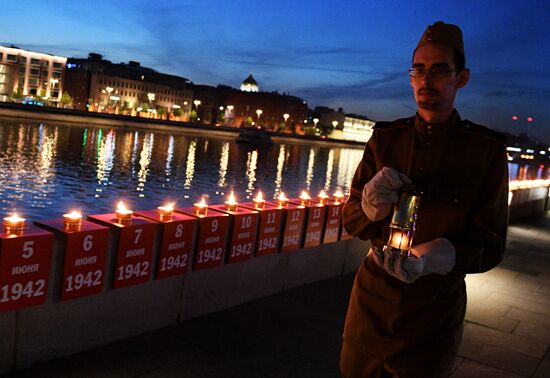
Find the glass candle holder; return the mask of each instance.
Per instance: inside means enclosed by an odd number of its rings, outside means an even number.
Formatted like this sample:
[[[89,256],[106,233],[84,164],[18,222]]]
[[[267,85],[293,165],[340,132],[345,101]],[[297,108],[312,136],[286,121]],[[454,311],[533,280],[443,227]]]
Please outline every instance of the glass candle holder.
[[[82,215],[80,212],[76,211],[72,211],[71,213],[63,214],[63,219],[64,227],[69,230],[76,230],[80,228],[82,219]]]
[[[397,203],[394,207],[394,211],[390,225],[390,233],[387,244],[383,247],[384,251],[397,252],[407,257],[411,256],[411,248],[415,230],[419,207],[421,193],[417,188],[412,185],[404,185],[399,191],[399,198]]]
[[[117,206],[116,212],[116,216],[119,223],[123,224],[127,224],[131,222],[133,215],[133,211],[128,209],[122,201],[120,201]]]
[[[25,219],[20,217],[14,211],[13,215],[4,218],[3,220],[4,232],[7,234],[21,234],[24,228],[25,223]]]

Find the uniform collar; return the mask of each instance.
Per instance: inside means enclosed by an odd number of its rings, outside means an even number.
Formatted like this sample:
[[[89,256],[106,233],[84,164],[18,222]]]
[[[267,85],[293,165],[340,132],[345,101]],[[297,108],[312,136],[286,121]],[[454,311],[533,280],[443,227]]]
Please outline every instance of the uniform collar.
[[[442,134],[459,124],[461,120],[460,116],[455,108],[453,111],[447,120],[438,123],[428,122],[424,121],[417,112],[415,116],[414,122],[416,131],[421,134],[427,134],[435,136],[439,134]]]

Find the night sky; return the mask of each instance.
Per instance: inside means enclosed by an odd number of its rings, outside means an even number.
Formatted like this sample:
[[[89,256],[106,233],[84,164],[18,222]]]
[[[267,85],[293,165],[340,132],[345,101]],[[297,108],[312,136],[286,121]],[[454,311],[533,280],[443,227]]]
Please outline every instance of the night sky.
[[[407,73],[411,60],[411,53],[426,26],[438,20],[460,25],[464,34],[467,65],[472,71],[470,84],[459,93],[456,105],[462,117],[513,133],[524,132],[550,142],[550,2],[546,1],[354,1],[315,1],[309,0],[255,1],[251,0],[147,1],[64,1],[48,1],[3,2],[0,17],[0,42],[31,50],[71,57],[86,57],[91,50],[114,62],[135,60],[158,71],[183,76],[196,83],[212,85],[225,84],[235,87],[251,72],[263,90],[284,92],[304,98],[311,108],[318,105],[344,108],[344,112],[363,114],[375,120],[386,120],[412,115],[416,109]],[[535,119],[531,124],[526,121],[529,115]],[[519,121],[512,121],[512,115],[518,115]]]

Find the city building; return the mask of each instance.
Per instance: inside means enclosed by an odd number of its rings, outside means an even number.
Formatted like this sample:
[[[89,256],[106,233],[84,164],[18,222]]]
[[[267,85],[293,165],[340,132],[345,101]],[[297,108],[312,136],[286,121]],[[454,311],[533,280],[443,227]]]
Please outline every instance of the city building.
[[[67,58],[59,56],[26,50],[25,50],[12,45],[8,46],[0,46],[0,101],[19,100],[28,101],[32,97],[39,101],[58,102],[61,98],[64,78],[64,74]]]
[[[197,121],[212,124],[240,127],[258,125],[274,131],[303,133],[303,126],[307,121],[308,108],[307,102],[298,97],[272,92],[260,92],[236,89],[225,85],[219,85],[215,87],[204,85],[194,85],[194,102],[198,105],[193,107],[197,114]],[[243,83],[249,82],[250,75]],[[256,81],[252,78],[258,87]]]
[[[75,58],[69,58],[67,62],[65,90],[72,96],[74,108],[78,109],[119,114],[138,115],[145,115],[149,117],[185,120],[189,120],[192,103],[192,90],[193,84],[190,80],[178,76],[160,73],[150,68],[142,67],[139,62],[131,61],[127,63],[116,64],[104,59],[100,54],[90,53],[87,59]]]
[[[252,73],[241,83],[240,89],[241,91],[250,92],[259,92],[259,86],[255,79],[253,78]]]
[[[367,143],[373,132],[373,128],[376,122],[362,115],[346,114],[343,127],[341,131],[341,139],[348,140],[353,140]],[[334,137],[339,137],[339,135],[335,135]]]

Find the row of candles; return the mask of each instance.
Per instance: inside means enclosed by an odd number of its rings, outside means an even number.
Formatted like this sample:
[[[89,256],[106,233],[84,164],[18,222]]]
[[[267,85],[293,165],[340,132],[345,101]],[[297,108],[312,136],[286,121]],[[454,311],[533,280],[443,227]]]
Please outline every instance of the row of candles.
[[[22,233],[25,223],[25,219],[20,217],[15,211],[12,215],[3,219],[4,232],[9,235],[15,235]],[[83,215],[77,211],[73,211],[63,215],[63,220],[65,228],[69,230],[79,229]],[[133,211],[127,208],[122,200],[120,201],[115,212],[117,220],[120,224],[129,224],[133,216]],[[171,220],[174,209],[175,203],[169,203],[157,208],[161,220],[166,221]],[[232,190],[225,204],[226,211],[236,212],[239,204]],[[194,210],[197,215],[205,215],[208,209],[208,205],[203,195],[200,202],[194,204]],[[253,199],[253,204],[256,209],[264,209],[266,201],[260,190]],[[282,191],[277,199],[279,207],[288,207],[289,200]],[[321,204],[326,204],[329,200],[329,196],[322,189],[317,197],[317,202]],[[311,198],[306,191],[302,191],[300,198],[300,204],[304,206],[309,205]],[[333,195],[333,200],[339,203],[343,201],[344,195],[341,190],[337,190]]]

